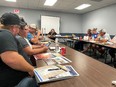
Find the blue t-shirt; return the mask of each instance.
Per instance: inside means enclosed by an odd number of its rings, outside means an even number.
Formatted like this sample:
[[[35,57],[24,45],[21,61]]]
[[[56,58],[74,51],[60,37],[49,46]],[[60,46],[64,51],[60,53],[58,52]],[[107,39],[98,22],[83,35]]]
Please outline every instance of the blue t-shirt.
[[[33,38],[33,35],[30,33],[28,33],[27,38],[29,41]]]
[[[97,32],[96,34],[92,34],[92,37],[97,38],[98,34]]]

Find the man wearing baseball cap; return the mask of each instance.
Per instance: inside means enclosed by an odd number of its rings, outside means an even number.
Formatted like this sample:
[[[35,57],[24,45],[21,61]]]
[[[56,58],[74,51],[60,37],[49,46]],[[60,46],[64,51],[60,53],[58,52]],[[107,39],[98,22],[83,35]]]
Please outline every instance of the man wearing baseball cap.
[[[110,36],[106,31],[106,29],[101,29],[99,32],[98,36],[95,40],[100,42],[98,43],[106,43],[106,42],[111,40]],[[97,45],[96,48],[101,55],[102,56],[105,52],[106,48],[100,45]]]
[[[100,40],[98,41],[105,42],[110,41],[111,40],[110,36],[106,31],[106,29],[101,29],[99,32],[99,36],[97,38]]]
[[[39,28],[38,30],[36,24],[30,24],[29,27],[29,32],[27,36],[27,38],[30,42],[32,44],[40,44],[38,40],[39,40],[41,32],[40,33]]]
[[[29,76],[32,77],[33,77],[34,73],[33,74],[34,67],[32,66],[30,61],[28,57],[24,51],[23,52],[21,45],[19,44],[21,43],[16,40],[15,35],[17,35],[19,33],[20,25],[21,22],[19,17],[17,17],[19,16],[13,13],[6,13],[1,16],[0,21],[2,25],[2,29],[0,31],[0,87],[14,87],[14,86],[18,87],[20,86],[16,86],[20,81]],[[29,87],[35,87],[30,85]],[[21,84],[20,87],[22,87]]]

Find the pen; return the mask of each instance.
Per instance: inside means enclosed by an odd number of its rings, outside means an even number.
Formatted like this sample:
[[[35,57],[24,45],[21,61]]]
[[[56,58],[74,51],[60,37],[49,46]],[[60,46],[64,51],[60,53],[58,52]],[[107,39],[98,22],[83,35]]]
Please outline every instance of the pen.
[[[56,76],[52,76],[52,77],[47,78],[49,79],[54,79],[58,77]]]
[[[58,67],[63,70],[67,72],[68,71],[67,68],[61,65],[55,65]]]
[[[48,71],[60,70],[59,68],[54,68],[56,69],[48,69]]]

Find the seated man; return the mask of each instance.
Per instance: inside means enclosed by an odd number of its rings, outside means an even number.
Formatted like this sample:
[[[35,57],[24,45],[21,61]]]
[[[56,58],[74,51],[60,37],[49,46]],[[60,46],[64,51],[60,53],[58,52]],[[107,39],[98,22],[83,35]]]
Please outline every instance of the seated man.
[[[105,29],[101,29],[99,32],[98,37],[94,40],[97,41],[100,43],[104,43],[111,40],[110,36],[106,31]],[[104,54],[105,50],[106,49],[102,46],[98,46],[97,44],[96,48],[101,54],[102,56]]]
[[[21,43],[23,47],[23,50],[29,55],[33,55],[39,53],[46,52],[48,49],[49,48],[43,45],[31,45],[27,38],[26,38],[29,31],[29,29],[25,22],[23,22],[23,24],[21,26],[19,33],[16,37]]]
[[[99,43],[110,41],[111,40],[110,36],[106,31],[105,29],[101,29],[99,32],[98,37],[94,40],[101,42]]]
[[[15,37],[18,33],[20,28],[20,21],[19,17],[15,14],[11,13],[5,13],[5,15],[4,13],[0,19],[0,21],[2,25],[0,32],[0,43],[1,41],[0,46],[0,87],[15,87],[20,81],[26,77],[30,76],[33,77],[34,75],[34,71],[33,73],[34,68],[31,64],[31,62],[26,54],[22,49],[22,47],[20,43]],[[31,85],[30,87],[32,87]]]
[[[27,37],[27,38],[30,42],[30,43],[34,44],[38,44],[40,42],[38,41],[41,33],[40,31],[38,32],[37,33],[38,30],[36,24],[30,24],[29,27],[29,31]]]
[[[21,25],[19,33],[16,37],[21,44],[23,48],[24,51],[30,56],[30,60],[31,60],[33,65],[35,66],[36,64],[34,59],[32,55],[45,52],[48,50],[48,47],[47,47],[43,45],[31,45],[31,44],[26,37],[28,33],[29,29],[25,22],[22,22]]]

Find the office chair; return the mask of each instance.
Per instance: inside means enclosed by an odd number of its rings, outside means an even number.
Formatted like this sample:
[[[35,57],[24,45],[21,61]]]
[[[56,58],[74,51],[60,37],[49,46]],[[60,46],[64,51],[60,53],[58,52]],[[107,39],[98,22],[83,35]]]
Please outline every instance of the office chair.
[[[38,86],[37,85],[37,84],[34,78],[29,77],[25,77],[27,78],[22,79],[17,86],[14,87],[40,87]]]

